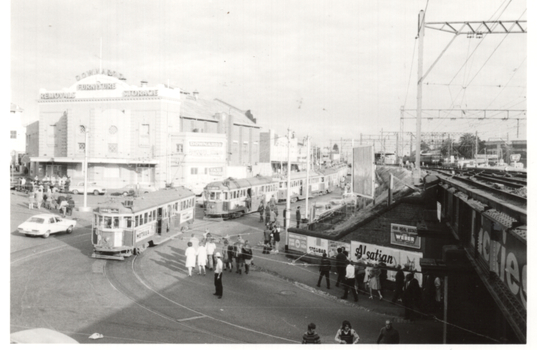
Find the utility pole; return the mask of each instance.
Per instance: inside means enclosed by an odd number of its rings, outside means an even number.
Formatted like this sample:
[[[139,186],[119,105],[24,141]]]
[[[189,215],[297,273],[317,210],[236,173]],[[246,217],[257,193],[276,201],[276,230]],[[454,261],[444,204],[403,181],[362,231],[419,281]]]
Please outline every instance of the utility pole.
[[[478,147],[478,143],[477,130],[475,133],[475,155],[474,159],[476,159],[476,163],[477,165],[477,161]]]
[[[286,236],[285,239],[286,245],[286,250],[285,248],[286,252],[288,247],[289,241],[289,236],[288,231],[290,224],[290,191],[291,185],[290,187],[291,181],[291,154],[290,150],[291,138],[291,131],[288,127],[288,158],[287,181],[287,185],[286,208],[286,223],[285,228],[286,226],[285,232]]]
[[[423,75],[423,46],[425,30],[425,14],[423,10],[421,10],[418,17],[418,40],[419,38],[418,47],[418,69],[417,104],[416,140],[416,149],[415,164],[418,178],[419,176],[421,161],[420,157],[421,143],[421,129],[422,107],[422,97]]]
[[[87,195],[88,169],[88,152],[89,144],[88,146],[89,134],[89,130],[87,127],[85,130],[85,144],[84,165],[84,186],[83,207],[79,207],[79,211],[83,212],[87,212],[91,210],[91,208],[87,206]]]
[[[309,159],[310,153],[310,140],[309,136],[306,137],[307,147],[307,160],[306,177],[306,181],[305,202],[306,209],[305,213],[306,217],[309,221],[309,201],[308,203],[309,195],[309,173],[310,163]]]

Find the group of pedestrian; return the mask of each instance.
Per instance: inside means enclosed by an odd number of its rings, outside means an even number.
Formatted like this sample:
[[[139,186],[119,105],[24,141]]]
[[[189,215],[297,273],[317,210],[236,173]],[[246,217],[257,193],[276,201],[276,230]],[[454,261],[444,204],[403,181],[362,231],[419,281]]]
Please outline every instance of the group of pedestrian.
[[[49,210],[58,210],[63,217],[72,215],[73,211],[75,207],[75,203],[71,195],[64,196],[62,195],[56,197],[55,193],[50,187],[46,186],[35,186],[34,189],[28,192],[28,205],[29,209],[41,209],[42,207]]]
[[[210,232],[206,231],[204,237],[201,241],[197,238],[195,234],[191,234],[191,238],[187,244],[187,248],[185,251],[186,261],[185,266],[187,267],[189,276],[192,276],[192,273],[196,266],[198,267],[198,275],[206,275],[206,271],[208,270],[212,271],[214,266],[216,266],[216,245],[213,238],[211,237]]]
[[[281,228],[278,222],[271,223],[266,223],[265,228],[263,232],[264,238],[263,249],[262,253],[265,254],[275,253],[279,253],[280,236],[281,232]]]
[[[337,344],[357,344],[360,340],[358,333],[352,327],[348,320],[344,320],[341,326],[337,331],[334,339]],[[397,344],[400,342],[399,333],[392,325],[391,320],[387,320],[384,327],[382,327],[377,338],[377,344]],[[316,326],[314,322],[307,325],[307,330],[303,335],[302,340],[302,344],[321,344],[321,340],[320,336],[316,331]]]

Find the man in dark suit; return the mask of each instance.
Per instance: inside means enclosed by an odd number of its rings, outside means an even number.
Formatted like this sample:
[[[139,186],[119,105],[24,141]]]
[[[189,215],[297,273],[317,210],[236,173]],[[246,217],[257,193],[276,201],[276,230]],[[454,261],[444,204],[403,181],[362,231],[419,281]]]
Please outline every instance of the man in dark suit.
[[[296,212],[296,216],[297,228],[300,228],[301,214],[300,210],[300,206],[298,206]]]
[[[345,279],[347,262],[347,258],[345,254],[344,255],[343,250],[340,246],[337,250],[338,254],[336,256],[336,267],[338,276],[336,284],[336,287],[338,287],[340,283],[344,283]]]
[[[415,278],[413,273],[409,273],[406,277],[405,282],[405,287],[403,295],[403,304],[405,308],[405,319],[407,320],[414,321],[416,317],[416,312],[419,306],[420,301],[421,297],[421,289],[418,280]]]

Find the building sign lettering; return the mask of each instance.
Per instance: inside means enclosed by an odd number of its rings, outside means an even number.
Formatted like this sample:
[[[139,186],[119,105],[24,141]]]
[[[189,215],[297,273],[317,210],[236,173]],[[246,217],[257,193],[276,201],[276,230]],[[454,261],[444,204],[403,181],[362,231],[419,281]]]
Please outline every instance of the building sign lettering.
[[[195,147],[223,147],[223,143],[222,142],[218,142],[200,141],[190,141],[189,144],[190,146]]]
[[[94,84],[79,84],[77,87],[78,90],[112,90],[116,89],[116,84],[114,83],[98,83]]]
[[[144,230],[146,231],[141,231],[136,233],[136,242],[138,242],[152,235],[150,230]]]
[[[395,224],[392,223],[391,226],[390,239],[390,243],[396,245],[417,249],[421,249],[421,238],[417,236],[417,228],[414,226],[410,226]]]
[[[125,79],[122,74],[116,72],[108,69],[91,69],[81,74],[76,76],[76,80],[78,81],[85,78],[90,76],[99,74],[106,75],[118,78],[118,79],[125,80]]]
[[[40,96],[41,99],[71,99],[75,98],[75,92],[51,92],[49,93],[41,93]]]
[[[158,90],[125,90],[127,91],[123,91],[123,97],[135,97],[154,96],[158,96]]]
[[[214,176],[222,176],[223,174],[223,167],[215,167],[211,168],[208,168],[208,171],[209,175]]]

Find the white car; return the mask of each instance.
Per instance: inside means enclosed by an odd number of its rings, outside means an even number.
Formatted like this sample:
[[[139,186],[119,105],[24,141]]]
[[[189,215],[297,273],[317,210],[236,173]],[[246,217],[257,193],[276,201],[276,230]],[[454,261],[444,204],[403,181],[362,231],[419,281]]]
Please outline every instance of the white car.
[[[60,232],[64,232],[68,234],[72,233],[77,221],[60,217],[59,215],[53,214],[39,214],[31,217],[29,219],[18,226],[18,232],[26,235],[27,236],[40,236],[47,238],[51,234]]]
[[[126,196],[136,193],[137,189],[137,185],[133,184],[129,184],[119,189],[111,190],[110,189],[111,194],[114,194]],[[140,194],[154,192],[158,190],[150,184],[140,184],[139,186],[139,190]]]
[[[101,186],[98,186],[96,182],[88,182],[87,187],[87,192],[85,193],[92,193],[95,195],[104,194],[108,191],[107,190]],[[69,189],[70,192],[74,194],[84,193],[84,182],[82,181],[83,182],[79,182],[75,185],[71,185]]]

